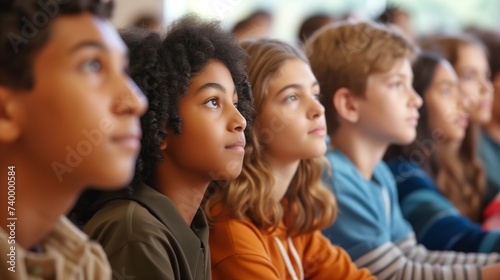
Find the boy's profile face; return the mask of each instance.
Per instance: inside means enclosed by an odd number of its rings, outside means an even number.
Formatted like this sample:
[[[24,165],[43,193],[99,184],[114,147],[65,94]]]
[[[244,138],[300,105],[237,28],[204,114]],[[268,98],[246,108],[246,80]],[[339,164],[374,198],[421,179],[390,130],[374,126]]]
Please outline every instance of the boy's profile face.
[[[418,110],[422,104],[422,99],[414,90],[412,86],[413,74],[409,59],[398,59],[388,71],[380,73],[373,73],[368,76],[367,84],[367,88],[364,96],[359,97],[359,118],[358,124],[361,129],[373,139],[379,143],[384,144],[409,144],[416,138],[416,127],[418,123],[419,115]]]
[[[19,128],[19,135],[12,143],[28,162],[24,165],[44,173],[44,175],[60,182],[86,186],[90,185],[107,188],[122,186],[130,181],[133,174],[136,157],[139,151],[141,132],[139,118],[145,111],[147,104],[146,99],[127,75],[128,58],[127,49],[110,23],[99,19],[88,12],[72,16],[62,16],[51,23],[51,35],[49,41],[35,56],[33,61],[34,87],[26,92],[16,92],[12,94],[13,114]]]
[[[233,79],[230,72],[222,62],[211,60],[191,79],[186,95],[179,99],[179,113],[182,118],[181,134],[177,135],[170,130],[167,139],[167,144],[165,156],[165,160],[170,162],[186,172],[191,172],[191,176],[197,176],[201,178],[218,179],[233,179],[239,175],[242,168],[245,143],[244,129],[246,128],[246,121],[235,106],[239,102]]]

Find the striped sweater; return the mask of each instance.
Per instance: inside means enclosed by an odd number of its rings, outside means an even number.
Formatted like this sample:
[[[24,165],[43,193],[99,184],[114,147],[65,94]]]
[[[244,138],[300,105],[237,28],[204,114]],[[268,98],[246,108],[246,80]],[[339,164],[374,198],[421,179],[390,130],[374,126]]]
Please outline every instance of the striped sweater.
[[[480,225],[473,223],[466,217],[460,214],[456,208],[447,198],[440,194],[434,182],[424,170],[417,164],[409,161],[399,160],[394,160],[388,163],[390,168],[394,175],[397,186],[399,197],[399,201],[404,218],[409,221],[415,231],[418,242],[424,245],[429,249],[434,250],[449,250],[465,252],[500,252],[500,231],[494,231],[488,232],[481,229]]]
[[[385,163],[381,162],[376,166],[371,180],[366,180],[348,158],[339,149],[331,149],[326,153],[333,169],[331,176],[324,175],[324,180],[336,195],[339,211],[336,222],[323,233],[334,243],[344,248],[359,267],[366,267],[380,279],[445,279],[449,280],[472,279],[480,279],[480,266],[500,262],[500,254],[489,254],[461,253],[449,251],[428,251],[422,246],[416,244],[415,236],[410,225],[403,218],[398,202],[396,188],[393,176]]]

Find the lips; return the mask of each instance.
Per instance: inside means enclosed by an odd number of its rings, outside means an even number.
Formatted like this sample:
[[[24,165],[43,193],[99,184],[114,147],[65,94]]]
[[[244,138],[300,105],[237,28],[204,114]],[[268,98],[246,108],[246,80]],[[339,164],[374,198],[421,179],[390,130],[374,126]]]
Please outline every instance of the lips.
[[[410,117],[406,119],[407,121],[408,122],[414,125],[417,125],[419,120],[419,115],[415,115],[415,116]]]
[[[480,108],[490,110],[492,106],[492,102],[486,101],[485,102],[481,102],[480,104]]]
[[[225,149],[241,151],[244,151],[245,145],[245,140],[238,140],[230,144],[225,146]]]
[[[316,127],[308,132],[308,134],[317,135],[323,136],[326,135],[326,129],[324,125],[320,125]]]
[[[466,117],[459,117],[456,121],[456,122],[460,127],[464,128],[468,126],[468,118]]]
[[[132,149],[139,149],[141,144],[140,145],[141,136],[142,138],[142,133],[140,132],[132,131],[127,133],[121,134],[117,136],[113,136],[111,139],[114,143],[125,146]]]

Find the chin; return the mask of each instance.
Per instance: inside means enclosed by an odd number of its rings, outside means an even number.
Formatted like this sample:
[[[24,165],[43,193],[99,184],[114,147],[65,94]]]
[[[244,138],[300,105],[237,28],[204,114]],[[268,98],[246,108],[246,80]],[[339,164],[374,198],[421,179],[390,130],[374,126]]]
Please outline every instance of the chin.
[[[125,168],[110,170],[106,173],[107,177],[106,183],[98,185],[101,189],[106,190],[112,191],[113,190],[117,190],[125,187],[132,181],[134,174],[135,166],[132,168],[128,168],[130,167]]]
[[[478,114],[470,118],[470,121],[473,123],[481,125],[489,123],[490,119],[491,121],[491,116],[490,114],[486,114],[482,113],[484,114]]]
[[[411,134],[413,135],[404,135],[400,137],[394,141],[393,140],[390,144],[402,145],[406,145],[411,144],[414,140],[415,142],[416,137],[416,133]]]

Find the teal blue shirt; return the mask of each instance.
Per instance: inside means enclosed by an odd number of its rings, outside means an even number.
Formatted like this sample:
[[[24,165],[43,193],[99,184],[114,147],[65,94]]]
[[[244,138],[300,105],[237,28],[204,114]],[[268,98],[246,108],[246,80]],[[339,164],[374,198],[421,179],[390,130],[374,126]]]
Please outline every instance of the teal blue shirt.
[[[481,131],[479,145],[479,150],[481,159],[486,170],[487,182],[485,204],[486,205],[491,201],[500,190],[500,143],[496,142],[492,139],[483,131]]]
[[[384,162],[381,162],[376,166],[371,180],[365,179],[351,161],[339,149],[328,149],[326,156],[332,167],[332,176],[324,175],[324,181],[335,194],[338,205],[338,215],[335,223],[323,232],[334,244],[338,244],[348,252],[354,261],[366,253],[388,242],[396,243],[406,238],[413,232],[411,227],[403,217],[398,202],[394,177]]]

